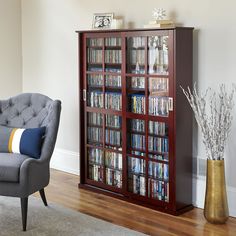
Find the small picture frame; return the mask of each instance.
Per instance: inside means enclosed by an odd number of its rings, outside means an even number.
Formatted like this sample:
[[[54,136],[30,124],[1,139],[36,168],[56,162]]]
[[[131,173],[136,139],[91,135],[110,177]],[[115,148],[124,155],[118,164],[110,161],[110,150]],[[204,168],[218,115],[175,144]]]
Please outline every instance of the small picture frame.
[[[113,13],[96,13],[93,15],[93,19],[92,28],[95,29],[107,29],[111,28],[113,17]]]

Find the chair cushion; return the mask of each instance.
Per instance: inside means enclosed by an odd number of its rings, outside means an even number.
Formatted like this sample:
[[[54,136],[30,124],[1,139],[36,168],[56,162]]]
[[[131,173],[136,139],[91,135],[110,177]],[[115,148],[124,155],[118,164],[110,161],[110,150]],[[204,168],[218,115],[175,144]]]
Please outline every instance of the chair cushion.
[[[19,178],[20,168],[23,162],[29,157],[25,155],[8,153],[0,153],[0,181],[13,182],[19,182]]]
[[[8,153],[6,152],[24,154],[37,159],[40,157],[41,153],[41,149],[44,135],[45,135],[46,127],[34,128],[26,129],[16,128],[12,128],[5,126],[0,126],[0,152]]]

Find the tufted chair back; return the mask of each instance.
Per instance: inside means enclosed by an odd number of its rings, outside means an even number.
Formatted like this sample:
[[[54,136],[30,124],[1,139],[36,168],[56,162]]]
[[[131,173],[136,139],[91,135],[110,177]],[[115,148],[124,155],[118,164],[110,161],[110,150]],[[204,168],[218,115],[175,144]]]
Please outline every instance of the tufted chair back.
[[[35,128],[45,126],[47,127],[46,132],[46,137],[43,146],[42,151],[41,158],[44,159],[50,158],[55,144],[58,128],[60,116],[61,107],[61,103],[58,99],[54,101],[48,97],[44,95],[36,93],[24,93],[5,100],[0,100],[0,125],[11,127],[22,128]]]

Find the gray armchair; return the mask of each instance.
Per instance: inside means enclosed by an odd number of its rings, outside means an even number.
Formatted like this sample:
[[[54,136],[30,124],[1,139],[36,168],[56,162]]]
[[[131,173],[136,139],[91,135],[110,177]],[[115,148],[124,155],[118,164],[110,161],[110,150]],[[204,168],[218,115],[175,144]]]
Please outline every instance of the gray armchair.
[[[4,126],[22,128],[33,128],[46,126],[46,134],[41,151],[41,155],[39,159],[35,159],[25,155],[9,153],[0,153],[0,195],[6,196],[19,197],[21,200],[22,219],[23,231],[26,231],[27,219],[28,196],[38,191],[46,207],[47,205],[44,189],[49,184],[49,164],[55,145],[59,125],[61,106],[61,102],[58,100],[53,101],[48,97],[40,94],[32,93],[24,93],[6,100],[0,101],[0,125]]]

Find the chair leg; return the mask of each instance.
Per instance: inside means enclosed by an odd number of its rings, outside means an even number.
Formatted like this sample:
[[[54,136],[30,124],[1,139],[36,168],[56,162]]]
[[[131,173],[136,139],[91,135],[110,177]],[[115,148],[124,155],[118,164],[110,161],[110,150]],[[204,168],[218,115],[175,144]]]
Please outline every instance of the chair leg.
[[[23,231],[26,231],[27,222],[27,218],[28,204],[28,197],[24,198],[21,198],[21,205],[22,221]]]
[[[38,192],[40,192],[40,195],[43,202],[45,206],[48,206],[46,198],[44,189],[42,189]]]

